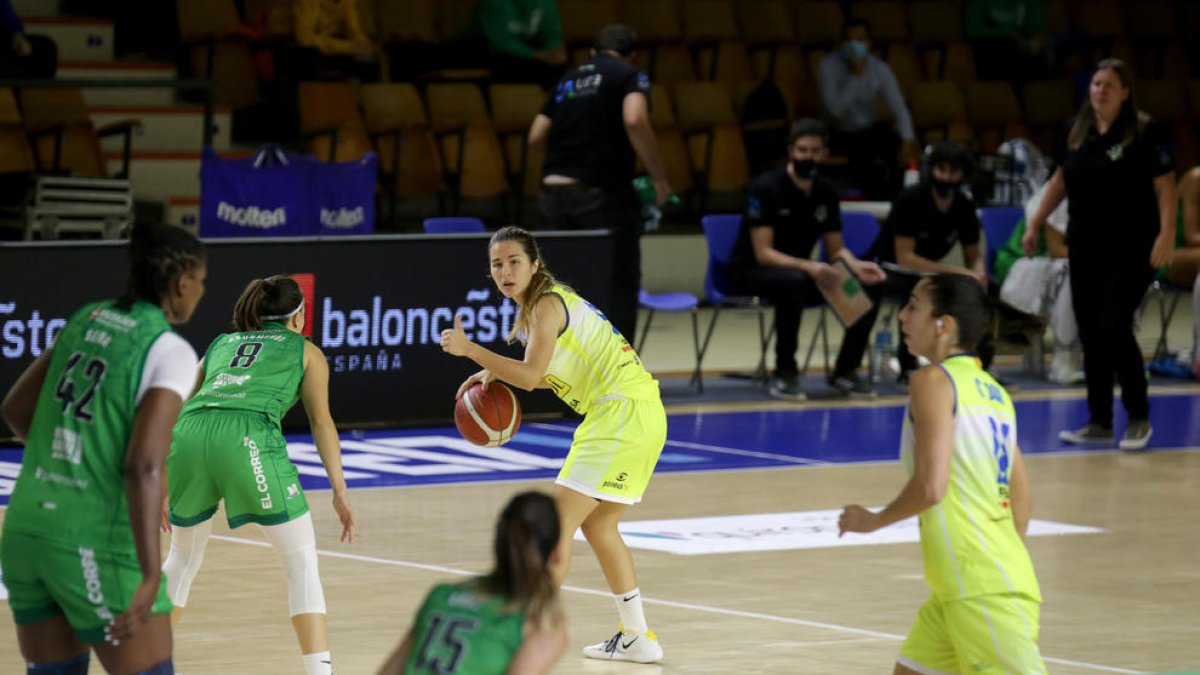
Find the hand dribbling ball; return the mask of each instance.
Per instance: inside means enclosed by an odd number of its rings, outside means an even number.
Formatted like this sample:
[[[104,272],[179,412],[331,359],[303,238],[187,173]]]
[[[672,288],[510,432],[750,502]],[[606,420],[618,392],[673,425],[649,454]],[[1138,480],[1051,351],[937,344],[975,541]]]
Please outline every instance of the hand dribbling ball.
[[[500,446],[509,441],[518,430],[521,420],[521,409],[518,400],[509,387],[499,381],[492,381],[485,390],[481,383],[475,383],[456,401],[454,415],[456,427],[463,438],[476,445],[488,447]]]

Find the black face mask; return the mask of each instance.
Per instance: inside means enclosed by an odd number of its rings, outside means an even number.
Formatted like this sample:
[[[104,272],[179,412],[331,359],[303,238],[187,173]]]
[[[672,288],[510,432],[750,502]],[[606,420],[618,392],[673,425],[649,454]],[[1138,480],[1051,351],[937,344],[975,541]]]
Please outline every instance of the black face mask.
[[[802,179],[812,179],[817,174],[817,165],[815,161],[810,159],[804,160],[791,160],[791,167],[796,177]]]
[[[961,183],[953,181],[945,181],[936,179],[932,179],[932,186],[936,194],[943,199],[947,198],[954,194],[961,184]]]

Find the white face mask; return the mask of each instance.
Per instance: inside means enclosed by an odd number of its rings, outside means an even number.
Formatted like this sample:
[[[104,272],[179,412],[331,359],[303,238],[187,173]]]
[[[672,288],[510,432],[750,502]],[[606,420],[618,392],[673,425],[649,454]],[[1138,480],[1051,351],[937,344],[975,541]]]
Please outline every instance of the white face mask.
[[[869,48],[867,42],[860,40],[848,40],[843,47],[843,53],[846,58],[852,61],[861,61],[865,59],[869,52]]]

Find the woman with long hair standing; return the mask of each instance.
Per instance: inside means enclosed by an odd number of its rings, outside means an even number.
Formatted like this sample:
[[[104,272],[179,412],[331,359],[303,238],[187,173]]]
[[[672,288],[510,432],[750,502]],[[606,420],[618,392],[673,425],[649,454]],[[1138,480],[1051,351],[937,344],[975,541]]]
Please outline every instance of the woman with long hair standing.
[[[536,675],[547,672],[566,647],[567,631],[553,571],[561,560],[561,528],[554,500],[544,493],[530,491],[514,496],[499,516],[495,526],[494,547],[495,564],[490,574],[456,584],[439,584],[429,592],[404,640],[380,670],[378,675]]]
[[[90,303],[73,314],[50,347],[29,366],[7,394],[0,409],[5,422],[25,444],[22,467],[4,519],[0,558],[21,652],[30,673],[86,675],[93,649],[107,672],[116,675],[170,675],[173,671],[170,602],[160,566],[159,517],[163,498],[162,485],[172,428],[195,383],[196,353],[170,326],[188,322],[205,291],[206,257],[202,244],[182,227],[138,224],[130,236],[129,286],[121,298]]]
[[[614,637],[584,649],[585,657],[651,663],[662,660],[662,649],[646,622],[633,559],[618,530],[618,523],[629,506],[641,500],[666,440],[666,418],[658,386],[630,345],[600,310],[554,278],[540,254],[535,238],[522,228],[508,226],[494,233],[488,246],[491,276],[502,294],[516,302],[521,310],[510,337],[526,344],[523,360],[503,357],[469,340],[457,316],[454,328],[441,331],[443,351],[470,359],[485,369],[467,378],[456,394],[461,397],[470,386],[498,379],[522,389],[548,388],[584,418],[577,429],[565,463],[556,480],[555,496],[562,525],[563,562],[555,569],[560,584],[569,570],[572,538],[580,528],[595,553],[613,596],[622,622]]]
[[[332,488],[332,506],[342,525],[341,541],[354,541],[355,527],[342,468],[340,443],[328,405],[329,366],[321,350],[301,335],[308,313],[298,284],[286,275],[252,280],[238,299],[232,316],[235,332],[219,335],[209,346],[199,372],[200,388],[184,407],[176,427],[168,461],[169,521],[172,534],[170,553],[164,565],[171,598],[176,607],[171,623],[178,624],[201,564],[217,507],[223,499],[228,524],[233,529],[252,522],[259,525],[278,555],[286,573],[290,614],[307,675],[328,675],[333,671],[328,643],[325,596],[319,577],[314,527],[296,467],[290,462],[281,428],[282,417],[298,400],[302,399],[314,439]]]
[[[1072,298],[1083,348],[1089,419],[1081,428],[1060,432],[1060,439],[1071,444],[1111,444],[1115,439],[1113,427],[1113,394],[1114,372],[1129,419],[1119,444],[1122,449],[1143,449],[1153,433],[1149,419],[1148,387],[1141,350],[1134,331],[1134,315],[1158,269],[1172,256],[1177,203],[1173,152],[1167,130],[1137,108],[1131,68],[1118,58],[1100,61],[1090,83],[1089,95],[1069,129],[1065,149],[1047,185],[1045,195],[1021,242],[1027,254],[1034,255],[1042,226],[1064,197],[1069,197],[1067,238]]]

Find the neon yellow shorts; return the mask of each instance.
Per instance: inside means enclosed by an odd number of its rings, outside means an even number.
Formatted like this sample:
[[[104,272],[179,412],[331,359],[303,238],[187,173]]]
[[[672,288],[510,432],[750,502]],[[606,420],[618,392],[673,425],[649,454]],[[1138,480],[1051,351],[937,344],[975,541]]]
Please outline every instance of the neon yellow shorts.
[[[914,625],[902,647],[898,663],[923,675],[939,675],[953,673],[984,675],[995,673],[1045,674],[1046,669],[1037,645],[1039,629],[1039,603],[1024,595],[1014,594],[996,594],[942,602],[931,597],[919,611]]]
[[[602,402],[593,407],[576,430],[570,451],[556,481],[559,485],[597,499],[627,504],[640,502],[666,441],[666,415],[660,399],[630,399],[621,397]]]

